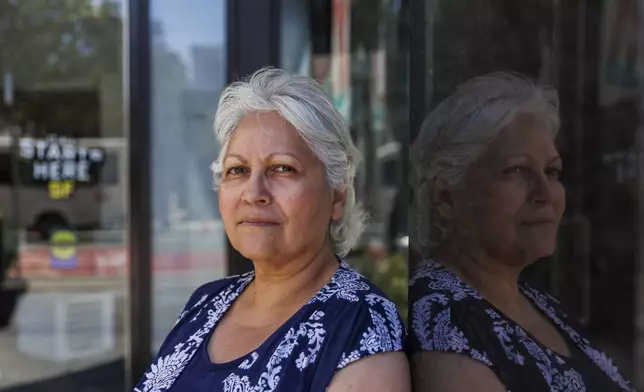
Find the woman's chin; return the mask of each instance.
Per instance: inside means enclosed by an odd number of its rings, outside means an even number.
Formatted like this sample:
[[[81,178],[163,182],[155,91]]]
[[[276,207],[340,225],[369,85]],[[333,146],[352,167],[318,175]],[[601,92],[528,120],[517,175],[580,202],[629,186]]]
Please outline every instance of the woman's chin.
[[[270,260],[275,258],[277,252],[271,247],[247,246],[249,247],[241,247],[236,249],[241,255],[248,259],[253,261],[266,260]]]
[[[511,249],[505,249],[499,252],[499,250],[488,252],[489,255],[500,260],[505,260],[504,262],[512,265],[516,267],[525,268],[542,259],[554,256],[556,248],[554,245],[544,244],[531,244],[531,246],[521,246]]]
[[[535,246],[530,249],[527,253],[529,255],[530,263],[532,263],[542,259],[548,258],[554,255],[557,247],[553,244],[539,244],[539,246]]]
[[[252,233],[244,235],[239,235],[229,236],[230,243],[234,249],[247,259],[255,261],[256,260],[261,260],[270,259],[277,256],[281,247],[278,243],[283,243],[273,236],[261,232],[259,233]]]
[[[518,242],[517,245],[518,251],[523,254],[525,259],[527,259],[531,263],[540,259],[550,257],[555,253],[557,244],[556,236],[547,236],[549,238],[544,238],[546,236],[542,236],[535,238],[533,235],[532,238],[528,238]]]

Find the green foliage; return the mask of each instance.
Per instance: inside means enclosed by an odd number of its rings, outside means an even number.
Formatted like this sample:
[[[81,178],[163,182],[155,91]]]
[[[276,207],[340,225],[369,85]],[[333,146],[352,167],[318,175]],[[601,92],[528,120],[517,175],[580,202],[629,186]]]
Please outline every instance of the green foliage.
[[[30,0],[28,1],[0,1],[0,68],[13,74],[14,82],[17,87],[35,84],[77,80],[95,80],[106,73],[118,73],[120,69],[122,48],[121,23],[118,6],[114,2],[106,1],[97,7],[89,0]]]
[[[123,24],[118,3],[113,0],[104,0],[99,3],[89,0],[0,0],[0,83],[4,83],[4,74],[11,75],[14,92],[14,103],[10,106],[0,104],[0,129],[11,126],[18,126],[24,130],[28,127],[32,136],[42,136],[53,133],[75,137],[79,136],[96,137],[102,119],[120,118],[121,102],[106,102],[100,94],[113,90],[117,92],[120,86],[115,88],[111,82],[120,83],[123,58]],[[110,125],[116,121],[109,120]]]
[[[408,311],[408,262],[406,253],[398,253],[390,255],[384,259],[376,261],[365,256],[346,259],[349,264],[387,294],[391,300],[395,303],[405,323],[407,323]]]

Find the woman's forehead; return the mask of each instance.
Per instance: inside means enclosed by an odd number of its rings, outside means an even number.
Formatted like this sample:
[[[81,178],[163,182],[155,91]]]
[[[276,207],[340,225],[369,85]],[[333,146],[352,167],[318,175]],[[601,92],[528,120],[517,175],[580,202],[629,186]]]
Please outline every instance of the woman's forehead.
[[[231,137],[230,144],[230,148],[240,148],[250,145],[264,145],[271,146],[274,144],[279,144],[289,148],[295,148],[299,147],[303,141],[295,128],[278,114],[273,112],[264,112],[260,113],[253,113],[243,118],[239,123]]]
[[[246,155],[258,154],[262,155],[279,154],[290,154],[302,159],[315,159],[308,145],[293,126],[276,112],[260,112],[248,115],[240,121],[231,138],[227,151],[227,155],[233,154]]]
[[[518,117],[509,126],[502,130],[499,134],[490,144],[487,153],[494,156],[505,155],[535,154],[542,155],[557,155],[557,150],[553,138],[546,125],[532,119],[525,117]]]

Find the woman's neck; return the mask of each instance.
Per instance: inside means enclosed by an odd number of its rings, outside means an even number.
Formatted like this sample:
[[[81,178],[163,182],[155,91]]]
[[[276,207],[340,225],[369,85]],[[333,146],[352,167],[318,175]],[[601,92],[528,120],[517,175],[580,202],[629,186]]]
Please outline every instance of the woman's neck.
[[[286,303],[306,301],[327,284],[339,267],[338,261],[331,247],[327,246],[315,254],[304,254],[298,257],[279,264],[268,261],[254,262],[255,272],[254,280],[247,289],[246,306],[263,309],[270,309],[276,306],[281,306]]]
[[[490,302],[501,309],[509,307],[522,306],[524,300],[519,290],[518,279],[522,269],[511,263],[505,263],[488,256],[485,252],[480,251],[466,250],[448,242],[438,247],[433,253],[438,261],[481,294]]]

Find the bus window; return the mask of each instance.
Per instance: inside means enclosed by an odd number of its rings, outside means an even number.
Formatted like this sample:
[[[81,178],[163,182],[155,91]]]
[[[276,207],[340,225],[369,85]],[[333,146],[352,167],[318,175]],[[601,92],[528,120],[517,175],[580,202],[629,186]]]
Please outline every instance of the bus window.
[[[12,159],[12,155],[9,153],[0,153],[0,184],[5,185],[11,185],[12,183],[13,176],[12,169],[13,171]]]

